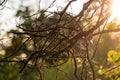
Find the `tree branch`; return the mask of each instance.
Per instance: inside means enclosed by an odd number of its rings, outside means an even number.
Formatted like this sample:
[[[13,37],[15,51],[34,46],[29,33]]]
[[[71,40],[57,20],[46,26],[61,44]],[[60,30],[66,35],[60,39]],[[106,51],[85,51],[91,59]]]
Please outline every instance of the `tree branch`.
[[[114,32],[119,32],[120,30],[120,28],[115,29],[105,30],[95,33],[91,35],[94,36],[107,33]]]
[[[4,4],[6,0],[3,0],[0,4],[0,6]]]

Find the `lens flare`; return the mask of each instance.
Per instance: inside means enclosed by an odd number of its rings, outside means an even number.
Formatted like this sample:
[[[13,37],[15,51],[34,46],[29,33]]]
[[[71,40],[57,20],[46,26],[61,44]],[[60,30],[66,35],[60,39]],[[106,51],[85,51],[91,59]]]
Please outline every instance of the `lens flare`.
[[[120,22],[120,0],[113,0],[112,9],[112,18],[117,18]]]

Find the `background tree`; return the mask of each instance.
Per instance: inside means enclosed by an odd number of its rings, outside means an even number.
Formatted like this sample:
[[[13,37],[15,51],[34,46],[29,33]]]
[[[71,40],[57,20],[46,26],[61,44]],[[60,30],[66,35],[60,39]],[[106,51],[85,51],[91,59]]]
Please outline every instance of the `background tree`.
[[[60,11],[52,12],[48,10],[57,0],[54,0],[47,9],[41,10],[36,14],[31,15],[29,8],[30,7],[25,7],[25,10],[18,10],[16,14],[16,17],[21,16],[22,22],[17,25],[18,30],[12,30],[8,33],[8,37],[12,35],[11,40],[11,45],[4,48],[6,54],[2,56],[0,61],[2,67],[2,64],[8,68],[9,69],[5,68],[5,70],[13,70],[13,66],[14,67],[16,68],[15,72],[11,73],[16,75],[15,76],[19,79],[32,80],[37,79],[44,80],[42,79],[49,80],[50,78],[53,80],[62,80],[60,79],[69,80],[75,79],[78,80],[84,80],[91,79],[89,80],[104,79],[119,79],[119,67],[119,53],[115,51],[112,51],[108,52],[109,50],[114,49],[115,49],[116,44],[115,43],[114,46],[110,46],[114,44],[109,44],[113,41],[111,38],[109,33],[109,35],[105,35],[102,38],[102,34],[110,32],[116,32],[120,29],[114,26],[119,26],[119,24],[114,23],[114,25],[109,22],[108,21],[111,15],[110,8],[111,10],[111,2],[113,1],[105,0],[89,0],[85,2],[82,9],[77,15],[67,12],[68,7],[74,2],[77,0],[75,0],[67,1],[65,7]],[[110,73],[105,75],[101,75],[106,73],[112,69],[108,70],[107,71],[108,67],[113,65],[118,66],[116,70],[114,70],[114,73]],[[12,74],[12,77],[8,72],[8,77],[5,79],[11,79],[15,77]],[[56,75],[52,77],[48,75],[50,73],[51,73]],[[106,64],[106,65],[102,62],[103,60],[103,58]],[[71,70],[69,71],[65,70],[66,68]],[[111,60],[113,63],[108,64]],[[29,75],[24,75],[29,72]],[[107,51],[108,53],[108,60],[107,57]],[[17,72],[21,73],[20,76]],[[107,69],[103,69],[103,67],[107,68]],[[100,46],[103,45],[102,47]]]

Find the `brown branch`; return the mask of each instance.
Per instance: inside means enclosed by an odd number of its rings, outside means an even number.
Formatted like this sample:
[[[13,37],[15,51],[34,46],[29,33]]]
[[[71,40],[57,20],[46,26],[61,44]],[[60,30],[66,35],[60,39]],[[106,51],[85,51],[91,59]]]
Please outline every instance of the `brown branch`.
[[[84,69],[86,64],[85,61],[87,59],[83,58],[82,61],[83,59],[82,64],[81,71],[80,75],[81,74],[80,78],[82,79],[80,80],[85,80],[83,79],[84,75],[83,77]]]
[[[101,26],[102,25],[103,25],[106,20],[108,20],[111,15],[109,12],[108,15],[107,15],[100,21],[98,21],[100,22],[95,25],[96,26],[92,26],[94,27],[90,29],[89,32],[90,33],[91,33]]]
[[[0,6],[4,4],[6,1],[7,0],[3,0],[0,4]]]
[[[73,80],[71,76],[68,76],[68,73],[61,69],[57,68],[57,70],[58,70],[64,74],[65,74],[65,75],[68,79],[69,80]]]
[[[90,5],[94,0],[89,0],[88,2],[84,3],[82,11],[80,11],[80,13],[76,16],[74,17],[79,17],[78,22],[84,14],[85,10],[87,10]]]
[[[23,66],[19,72],[20,73],[24,70],[28,63],[34,56],[37,52],[36,50],[35,53],[34,51],[26,61]]]
[[[69,1],[69,3],[65,6],[64,10],[60,13],[61,18],[65,12],[66,14],[66,11],[69,6],[72,2],[76,1],[77,0],[73,0]]]
[[[53,0],[53,1],[48,7],[45,11],[47,11],[47,9],[51,8],[51,7],[56,1],[57,0]]]
[[[101,9],[98,19],[96,23],[96,26],[98,24],[100,20],[104,9],[105,1],[106,0],[103,0],[103,3],[101,5]]]
[[[42,73],[38,66],[35,66],[39,74],[39,80],[43,80]]]
[[[119,32],[120,30],[120,28],[116,28],[118,29],[113,29],[105,30],[92,34],[92,36],[94,36],[107,33],[114,32]]]
[[[35,34],[36,33],[24,32],[12,32],[13,34],[22,35],[27,35],[37,37],[46,37],[50,34],[45,35]]]
[[[105,73],[109,72],[116,69],[120,67],[120,65],[116,65],[118,66],[114,66],[106,71]]]
[[[29,38],[27,39],[19,46],[15,52],[10,55],[7,56],[1,59],[6,59],[11,57],[17,54],[20,50],[25,44],[27,42],[31,39],[31,37],[27,37]]]
[[[90,59],[93,59],[96,53],[99,42],[102,36],[102,34],[100,34],[97,41],[95,45],[95,47],[92,58]],[[105,24],[103,27],[102,32],[104,30],[107,23],[107,20]],[[93,35],[92,34],[92,36],[93,36]]]
[[[74,66],[74,76],[75,76],[77,80],[79,80],[79,78],[77,74],[77,62],[75,57],[74,56],[73,52],[70,51],[71,54],[73,58]]]
[[[89,43],[87,42],[89,42],[86,38],[86,56],[89,64],[92,71],[92,80],[95,80],[95,73],[92,62],[91,61],[89,55],[89,50],[88,49]]]
[[[24,61],[20,60],[22,61],[12,60],[0,60],[0,62],[9,62],[7,63],[13,62],[20,63],[24,63]]]

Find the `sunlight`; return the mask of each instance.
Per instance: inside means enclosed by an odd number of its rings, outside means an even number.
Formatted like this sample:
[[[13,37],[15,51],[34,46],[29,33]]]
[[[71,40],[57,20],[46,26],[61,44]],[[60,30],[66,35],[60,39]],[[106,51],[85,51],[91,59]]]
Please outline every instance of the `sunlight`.
[[[120,0],[113,0],[112,11],[112,18],[117,18],[120,22],[120,8],[119,10],[120,6]]]

